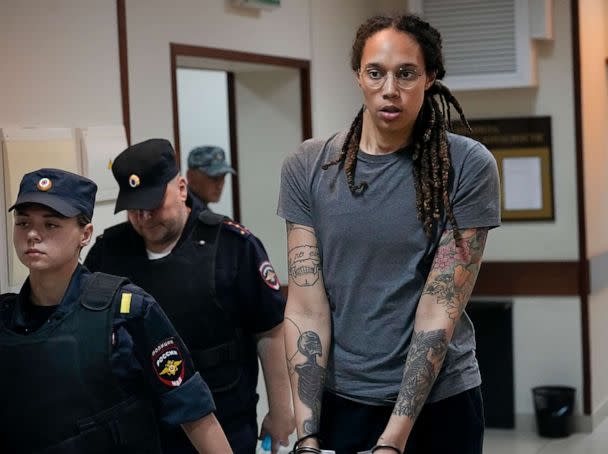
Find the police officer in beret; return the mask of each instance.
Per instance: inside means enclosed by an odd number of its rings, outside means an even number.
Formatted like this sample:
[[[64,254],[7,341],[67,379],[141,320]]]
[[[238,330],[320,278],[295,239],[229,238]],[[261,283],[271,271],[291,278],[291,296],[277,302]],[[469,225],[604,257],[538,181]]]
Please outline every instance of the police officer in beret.
[[[0,354],[3,364],[0,383],[3,394],[0,410],[0,452],[58,454],[161,453],[155,411],[163,421],[182,426],[199,452],[216,453],[230,452],[229,445],[213,412],[215,408],[211,394],[206,384],[194,368],[187,349],[159,306],[151,296],[125,279],[100,273],[91,273],[78,262],[81,249],[89,243],[93,232],[91,221],[97,187],[93,182],[81,176],[57,169],[41,169],[23,176],[16,202],[9,210],[15,212],[14,245],[18,258],[29,270],[29,276],[18,294],[0,294]]]
[[[126,276],[150,293],[161,305],[189,348],[196,367],[210,387],[217,407],[217,416],[235,453],[253,454],[258,436],[256,415],[258,364],[258,355],[262,364],[269,400],[269,412],[262,423],[261,435],[270,434],[273,440],[273,452],[278,452],[279,443],[287,444],[294,427],[284,349],[283,330],[284,299],[280,292],[280,284],[261,243],[250,231],[241,225],[206,209],[198,198],[189,194],[185,178],[179,175],[174,150],[167,140],[151,139],[128,148],[114,160],[112,170],[120,188],[115,211],[127,210],[128,221],[108,229],[97,239],[84,264],[92,269]],[[160,431],[165,452],[186,453],[188,448],[183,442],[183,435],[166,427]]]
[[[217,146],[202,146],[192,149],[188,156],[188,168],[186,176],[190,190],[206,205],[219,202],[224,187],[226,174],[231,174],[236,175],[235,170],[226,162],[225,153],[223,149]]]

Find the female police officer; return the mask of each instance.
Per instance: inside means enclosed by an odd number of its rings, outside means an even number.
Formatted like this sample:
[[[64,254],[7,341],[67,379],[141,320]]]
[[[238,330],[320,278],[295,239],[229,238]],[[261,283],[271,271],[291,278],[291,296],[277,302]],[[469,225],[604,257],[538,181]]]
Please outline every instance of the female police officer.
[[[183,427],[199,452],[227,453],[232,451],[213,413],[215,408],[209,389],[198,373],[194,373],[190,356],[175,330],[153,298],[124,279],[99,273],[92,274],[78,262],[80,250],[90,241],[93,229],[91,221],[97,187],[93,182],[78,175],[55,169],[41,169],[23,176],[17,200],[10,210],[15,210],[14,244],[17,255],[30,273],[19,294],[0,295],[0,352],[4,365],[0,380],[0,387],[4,394],[0,408],[0,451],[14,453],[160,453],[155,413],[164,421]]]

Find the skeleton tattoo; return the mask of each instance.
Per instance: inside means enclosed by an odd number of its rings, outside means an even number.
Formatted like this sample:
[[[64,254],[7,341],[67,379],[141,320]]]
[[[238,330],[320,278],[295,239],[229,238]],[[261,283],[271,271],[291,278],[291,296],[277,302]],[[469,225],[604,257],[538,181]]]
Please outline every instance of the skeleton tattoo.
[[[297,343],[297,352],[293,354],[291,358],[288,358],[288,367],[290,375],[298,374],[298,396],[303,404],[311,410],[312,416],[303,422],[304,433],[307,434],[318,432],[325,372],[324,368],[318,364],[317,357],[322,356],[322,346],[320,338],[317,333],[310,331],[306,331],[300,334]],[[305,362],[298,364],[294,364],[293,359],[298,353],[302,355],[306,358]],[[291,319],[285,318],[288,320],[295,324]]]

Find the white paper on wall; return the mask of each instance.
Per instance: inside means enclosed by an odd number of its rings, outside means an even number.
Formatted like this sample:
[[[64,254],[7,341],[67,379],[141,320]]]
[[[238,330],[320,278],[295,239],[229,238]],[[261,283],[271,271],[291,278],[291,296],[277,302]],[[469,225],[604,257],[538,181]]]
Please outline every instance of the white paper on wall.
[[[118,192],[118,186],[111,171],[111,166],[113,161],[117,155],[127,148],[127,142],[124,126],[97,126],[77,129],[78,136],[82,155],[83,169],[83,174],[92,180],[97,184],[98,189],[96,198],[97,202],[111,201],[116,199]]]
[[[0,128],[0,139],[2,143],[4,182],[5,206],[10,207],[16,199],[20,182],[24,174],[41,168],[58,168],[80,174],[80,168],[74,133],[72,129],[66,128]],[[28,270],[19,261],[12,244],[13,218],[11,214],[6,217],[6,238],[8,262],[8,283],[10,288],[15,289],[20,287],[28,274]]]
[[[542,185],[541,158],[535,156],[531,157],[503,158],[503,179],[504,201],[505,209],[510,210],[539,210],[543,208],[542,203],[543,198]]]

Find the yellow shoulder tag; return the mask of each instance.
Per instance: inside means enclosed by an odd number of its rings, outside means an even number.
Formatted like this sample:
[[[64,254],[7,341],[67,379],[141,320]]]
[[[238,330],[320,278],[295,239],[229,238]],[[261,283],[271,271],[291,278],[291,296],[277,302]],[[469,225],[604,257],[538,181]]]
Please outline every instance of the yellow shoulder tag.
[[[125,314],[129,313],[130,311],[130,306],[132,297],[132,293],[123,293],[121,298],[120,313]]]

